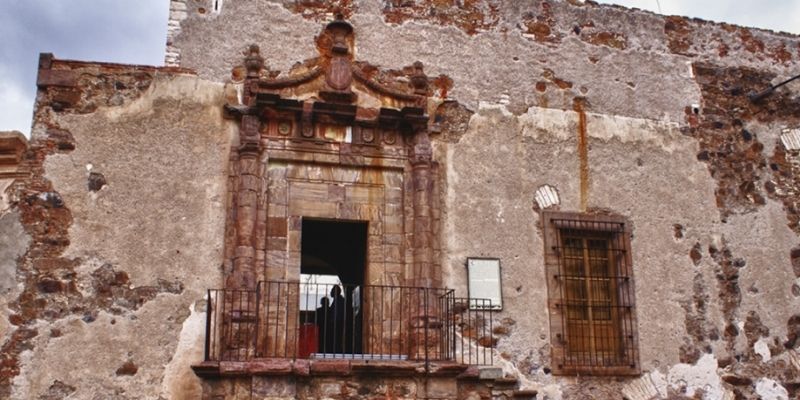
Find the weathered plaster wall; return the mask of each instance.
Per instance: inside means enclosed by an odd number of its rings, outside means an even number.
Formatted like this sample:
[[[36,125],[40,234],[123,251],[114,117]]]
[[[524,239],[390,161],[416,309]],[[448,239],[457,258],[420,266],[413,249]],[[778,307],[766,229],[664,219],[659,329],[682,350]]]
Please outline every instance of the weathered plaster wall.
[[[774,380],[789,395],[796,396],[798,371],[792,362],[800,286],[790,253],[797,243],[796,151],[786,149],[778,139],[784,128],[797,128],[796,100],[785,90],[757,105],[746,97],[793,74],[800,42],[796,36],[576,1],[466,2],[457,7],[437,1],[229,2],[180,1],[180,29],[169,39],[183,66],[194,67],[203,78],[225,80],[248,42],[258,44],[275,74],[316,53],[306,38],[339,11],[356,26],[357,58],[387,68],[399,68],[410,60],[422,60],[439,96],[452,100],[438,109],[436,151],[443,168],[444,271],[447,285],[466,295],[466,256],[499,256],[503,266],[505,310],[498,314],[498,362],[527,387],[535,388],[548,398],[580,398],[578,391],[590,388],[615,398],[621,390],[630,399],[702,396],[756,398]],[[549,375],[549,333],[540,223],[534,193],[547,184],[559,194],[561,210],[608,210],[629,218],[634,228],[633,249],[643,378],[625,380],[556,378]],[[587,112],[588,182],[582,184],[576,99]]]
[[[675,124],[590,113],[587,117],[589,188],[586,194],[589,210],[607,210],[628,217],[633,225],[632,245],[639,327],[639,344],[643,373],[661,376],[668,381],[662,394],[705,387],[709,379],[681,379],[682,365],[697,364],[704,352],[714,359],[696,365],[714,365],[706,371],[718,381],[724,367],[747,355],[767,374],[782,374],[784,366],[791,370],[782,344],[788,337],[787,324],[800,302],[790,291],[795,278],[787,256],[797,239],[788,225],[780,202],[772,201],[752,213],[721,220],[713,192],[716,185],[703,162],[697,160],[698,144]],[[549,185],[558,190],[562,210],[580,210],[581,204],[578,112],[532,108],[519,117],[507,111],[506,105],[484,104],[470,120],[467,132],[458,142],[443,144],[439,150],[447,164],[447,191],[445,221],[447,286],[466,296],[465,258],[472,256],[500,257],[503,268],[504,311],[496,316],[503,329],[496,349],[508,372],[523,374],[523,385],[555,398],[574,398],[587,380],[549,376],[549,330],[541,223],[533,195],[540,186]],[[732,337],[730,349],[723,334],[728,322],[725,312],[730,296],[719,281],[720,263],[712,254],[724,248],[733,253],[726,257],[741,259],[745,265],[735,267],[740,298],[731,316],[741,333]],[[769,330],[764,339],[770,348],[765,353],[783,357],[763,364],[753,355],[758,333],[750,343],[745,333],[748,315],[756,315]],[[597,379],[587,381],[610,394],[621,391],[626,382]],[[689,254],[697,242],[702,257],[695,263]],[[733,387],[718,385],[717,393],[733,392]]]
[[[447,75],[454,83],[447,96],[476,111],[479,101],[496,101],[508,95],[511,111],[520,115],[530,106],[571,109],[573,96],[586,96],[595,112],[682,122],[685,108],[701,101],[690,63],[710,60],[724,66],[735,65],[757,67],[784,76],[790,74],[792,62],[800,58],[798,38],[788,35],[676,17],[665,17],[638,10],[574,1],[477,1],[458,7],[435,1],[412,2],[369,0],[332,2],[175,0],[172,24],[178,27],[169,39],[170,48],[181,55],[179,65],[196,69],[201,77],[219,81],[227,79],[249,43],[259,44],[271,70],[286,72],[293,63],[316,56],[316,50],[307,38],[318,34],[322,21],[330,20],[335,9],[342,12],[356,26],[357,58],[388,68],[400,68],[411,60],[422,60],[429,76]]]
[[[202,359],[206,288],[220,286],[227,168],[227,160],[234,132],[222,118],[223,88],[184,71],[56,61],[40,73],[40,86],[31,150],[26,158],[35,172],[19,191],[21,201],[15,205],[20,211],[3,215],[2,223],[21,232],[14,239],[24,246],[31,235],[31,242],[15,267],[19,289],[3,292],[4,304],[7,300],[11,324],[4,335],[2,379],[0,397],[61,399],[126,398],[199,398],[201,383],[188,366]],[[10,220],[21,213],[22,226]]]
[[[20,216],[18,210],[0,209],[0,340],[6,342],[10,337],[13,327],[8,320],[12,312],[9,308],[9,302],[20,294],[20,282],[17,276],[17,262],[24,254],[30,242],[30,236],[26,234],[20,221]]]
[[[14,211],[0,211],[1,242],[16,264],[0,264],[2,351],[0,367],[0,398],[198,398],[201,388],[188,366],[201,359],[204,289],[220,287],[228,157],[236,128],[222,119],[223,86],[249,44],[259,44],[273,76],[316,54],[312,38],[337,9],[355,25],[357,58],[391,70],[420,59],[438,96],[449,99],[436,111],[434,145],[443,185],[441,261],[446,285],[466,296],[466,256],[500,257],[503,267],[505,309],[496,315],[496,363],[510,376],[547,399],[606,398],[650,399],[657,398],[790,398],[800,391],[800,263],[797,184],[800,154],[781,140],[784,128],[800,127],[800,107],[791,86],[756,104],[746,97],[790,75],[800,56],[800,39],[794,36],[574,1],[463,2],[459,8],[439,1],[307,1],[172,0],[166,63],[196,69],[197,76],[176,69],[67,63],[42,66],[57,72],[41,75],[32,146],[25,156],[33,174],[14,198]],[[635,378],[554,377],[550,372],[549,331],[541,228],[535,194],[544,184],[558,193],[560,210],[606,210],[628,217],[633,227],[632,245],[642,377]],[[586,110],[586,172],[582,173],[578,108]]]

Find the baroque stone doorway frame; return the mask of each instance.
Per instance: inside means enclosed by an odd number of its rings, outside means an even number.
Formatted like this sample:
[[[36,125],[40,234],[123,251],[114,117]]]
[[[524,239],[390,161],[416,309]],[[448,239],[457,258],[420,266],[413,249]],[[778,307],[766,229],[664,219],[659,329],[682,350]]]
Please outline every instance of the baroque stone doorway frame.
[[[432,103],[427,79],[420,62],[406,68],[403,75],[385,73],[368,64],[354,61],[354,32],[350,23],[337,19],[326,26],[317,38],[318,57],[277,78],[268,70],[257,46],[251,45],[242,65],[234,69],[233,77],[244,76],[230,83],[226,116],[239,122],[239,143],[231,155],[223,273],[226,290],[254,290],[260,281],[299,282],[300,274],[302,221],[303,217],[368,221],[368,258],[366,262],[366,284],[439,288],[442,282],[438,254],[439,250],[438,165],[434,160],[428,129],[428,109]],[[429,321],[428,310],[420,306],[410,324],[417,329],[424,329]]]

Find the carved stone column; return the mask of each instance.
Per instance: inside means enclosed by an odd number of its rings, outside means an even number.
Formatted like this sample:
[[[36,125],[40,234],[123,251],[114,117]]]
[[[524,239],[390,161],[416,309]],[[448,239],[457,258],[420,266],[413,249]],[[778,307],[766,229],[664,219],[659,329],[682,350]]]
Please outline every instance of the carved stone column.
[[[249,48],[245,61],[247,72],[243,90],[239,136],[239,145],[235,168],[237,175],[235,199],[235,218],[232,222],[235,233],[232,270],[225,280],[224,315],[222,321],[223,328],[220,340],[222,360],[246,360],[257,354],[256,342],[257,306],[258,301],[256,291],[258,280],[255,268],[256,260],[255,232],[261,183],[260,162],[261,147],[260,140],[260,118],[255,107],[256,91],[263,63],[258,47],[254,45]]]
[[[260,187],[259,165],[260,147],[258,141],[249,140],[253,135],[258,136],[259,120],[257,116],[246,115],[242,117],[241,132],[242,143],[239,149],[239,181],[237,197],[236,230],[236,247],[233,266],[233,272],[226,282],[226,289],[255,289],[256,284],[255,261],[255,246],[254,237],[257,212],[258,194]]]
[[[412,168],[411,175],[413,191],[413,236],[412,247],[414,275],[411,279],[413,286],[420,287],[422,291],[414,301],[411,311],[412,318],[410,322],[411,347],[409,356],[413,358],[440,358],[439,342],[442,325],[439,320],[439,291],[434,287],[435,281],[433,274],[434,266],[433,215],[432,210],[434,187],[432,171],[432,150],[428,132],[423,129],[416,136],[410,159]]]
[[[413,202],[413,269],[414,273],[412,285],[422,287],[432,287],[433,280],[431,274],[433,261],[433,236],[431,207],[432,203],[433,183],[431,170],[432,162],[432,150],[428,132],[423,130],[417,134],[411,157],[412,172]]]
[[[236,246],[233,263],[233,271],[226,281],[226,289],[255,289],[257,282],[255,267],[255,229],[257,214],[258,196],[261,184],[260,168],[259,161],[261,150],[259,129],[260,125],[259,116],[246,114],[241,117],[240,132],[240,142],[238,162],[238,192],[236,196],[237,209],[235,222],[236,236]],[[252,106],[255,101],[254,90],[257,84],[263,64],[263,59],[259,54],[258,46],[251,46],[248,55],[245,59],[245,65],[247,72],[243,98],[245,105]]]

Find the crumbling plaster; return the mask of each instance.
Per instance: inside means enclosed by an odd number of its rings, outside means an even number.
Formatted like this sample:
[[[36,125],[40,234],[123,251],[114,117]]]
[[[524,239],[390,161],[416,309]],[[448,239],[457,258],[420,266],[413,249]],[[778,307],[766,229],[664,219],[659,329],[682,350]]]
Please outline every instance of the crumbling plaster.
[[[90,116],[70,115],[59,119],[59,125],[73,134],[76,144],[74,151],[48,157],[45,164],[46,175],[58,189],[72,212],[74,221],[69,233],[75,245],[67,249],[65,257],[85,257],[90,254],[115,265],[122,263],[126,265],[125,270],[134,284],[153,281],[153,266],[184,264],[188,270],[220,255],[222,244],[209,238],[221,236],[224,211],[227,159],[224,152],[230,145],[234,131],[222,118],[222,85],[209,83],[192,76],[165,77],[154,82],[148,92],[125,107],[111,108]],[[103,173],[108,183],[97,192],[89,191],[86,182],[90,171]],[[203,275],[188,276],[193,281],[205,279]]]
[[[356,58],[396,70],[414,60],[423,61],[429,78],[445,74],[454,84],[447,94],[469,116],[465,132],[451,132],[446,120],[434,142],[436,159],[442,167],[443,268],[445,285],[466,296],[466,256],[499,257],[503,266],[504,311],[497,314],[497,361],[507,373],[519,376],[521,386],[538,390],[544,399],[574,398],[589,388],[637,400],[686,397],[731,398],[735,385],[748,395],[779,399],[785,392],[783,377],[800,375],[796,351],[782,348],[788,337],[787,322],[800,303],[789,287],[795,278],[787,258],[798,237],[787,225],[784,206],[771,196],[763,204],[722,217],[708,164],[699,159],[698,139],[685,131],[693,104],[705,104],[691,64],[704,60],[719,68],[749,66],[780,78],[789,74],[797,59],[798,37],[579,2],[505,2],[474,31],[455,20],[429,18],[426,14],[389,17],[395,5],[376,0],[349,3],[348,15],[356,28]],[[34,319],[22,334],[32,336],[19,353],[20,374],[13,380],[13,398],[29,398],[54,393],[75,398],[197,398],[200,382],[186,367],[202,356],[204,289],[220,286],[228,156],[237,128],[222,119],[223,83],[249,43],[259,44],[269,69],[283,72],[317,53],[312,42],[329,10],[301,11],[298,2],[227,0],[214,13],[207,0],[173,0],[167,59],[197,70],[198,76],[181,73],[156,74],[142,94],[132,90],[99,108],[85,107],[78,113],[51,110],[41,92],[33,130],[34,140],[46,140],[52,128],[70,137],[75,148],[47,155],[43,168],[53,190],[39,200],[62,202],[69,211],[69,240],[61,257],[73,263],[80,295],[90,300],[98,296],[97,276],[111,273],[113,290],[126,294],[146,288],[141,305],[117,308],[120,298],[87,314],[71,313],[53,320]],[[533,193],[544,184],[558,191],[561,210],[605,210],[627,217],[633,226],[632,246],[642,377],[625,379],[554,377],[549,372],[549,336],[541,228]],[[786,123],[745,122],[771,156]],[[588,185],[581,185],[578,112],[572,110],[578,96],[586,110]],[[0,323],[4,340],[21,329],[8,325],[16,291],[4,292]],[[14,212],[0,215],[0,227],[16,227]],[[20,255],[28,245],[24,233],[9,248]],[[745,385],[728,376],[745,367]],[[736,293],[725,283],[734,267]],[[544,15],[548,26],[529,26]],[[49,368],[53,365],[77,365],[81,368]],[[729,323],[739,331],[726,337]]]
[[[102,269],[124,274],[126,288],[161,287],[166,291],[129,310],[117,300],[107,310],[97,310],[94,315],[75,315],[53,321],[39,320],[29,327],[39,332],[20,356],[21,373],[13,381],[12,398],[38,398],[60,384],[67,388],[71,398],[198,398],[201,383],[188,366],[201,360],[205,319],[205,289],[221,286],[222,241],[224,222],[227,159],[235,131],[222,117],[223,87],[188,74],[157,74],[148,89],[137,98],[119,107],[102,107],[92,114],[55,113],[40,105],[38,118],[71,133],[75,150],[47,156],[44,165],[45,175],[71,212],[70,243],[62,256],[76,261],[77,289],[86,300],[101,296],[93,280]],[[107,183],[95,191],[88,188],[89,171],[103,174]],[[49,368],[54,365],[73,366],[77,368]]]
[[[447,75],[456,83],[448,96],[476,111],[479,101],[495,101],[503,94],[511,99],[510,110],[521,114],[529,107],[571,108],[572,98],[577,95],[587,96],[595,112],[626,116],[682,122],[685,107],[700,103],[700,94],[691,71],[691,62],[711,60],[722,66],[743,65],[773,71],[779,76],[790,74],[791,61],[797,58],[798,39],[792,36],[696,20],[683,20],[685,29],[673,34],[670,19],[649,12],[587,3],[548,1],[500,2],[497,7],[498,23],[490,29],[471,34],[454,25],[419,18],[406,20],[400,25],[387,22],[387,15],[395,9],[388,1],[360,0],[349,7],[357,38],[356,57],[387,68],[399,69],[411,60],[423,61],[429,76]],[[207,1],[186,1],[186,10],[181,12],[180,30],[170,41],[180,52],[180,65],[195,68],[202,77],[218,81],[226,80],[248,43],[259,44],[271,70],[286,72],[292,64],[316,56],[316,50],[306,38],[317,34],[325,13],[302,14],[302,5],[282,1],[257,2],[232,0],[225,2],[219,13],[199,12],[211,8]],[[557,41],[540,41],[524,29],[526,15],[550,15],[550,30]],[[626,45],[621,50],[580,35],[581,30],[626,37]],[[670,48],[671,40],[686,41],[687,49],[676,53]],[[533,89],[539,82],[549,83],[543,93]],[[553,85],[553,77],[570,87]],[[724,56],[718,55],[720,46],[726,48]],[[493,61],[476,65],[476,59]],[[431,5],[431,16],[437,6]]]
[[[747,261],[739,273],[738,283],[743,297],[735,316],[742,327],[749,310],[755,311],[770,329],[770,337],[786,338],[786,322],[800,303],[790,295],[791,272],[785,257],[797,237],[788,227],[781,205],[773,200],[753,213],[731,217],[723,224],[714,199],[714,182],[703,163],[696,159],[697,143],[671,123],[590,113],[587,117],[589,179],[588,204],[590,209],[605,209],[627,217],[633,224],[632,246],[638,317],[640,359],[644,373],[663,371],[681,363],[679,349],[688,336],[683,306],[692,296],[693,278],[699,274],[710,295],[705,318],[720,331],[725,328],[715,270],[718,266],[708,253],[709,246],[723,247],[722,241],[736,256]],[[499,257],[502,261],[504,309],[496,319],[513,318],[509,335],[499,341],[496,353],[509,360],[540,390],[551,380],[542,370],[548,366],[549,329],[540,223],[533,196],[538,187],[547,183],[559,189],[562,210],[575,210],[580,208],[579,164],[577,147],[578,115],[573,111],[533,108],[516,117],[502,104],[486,104],[471,118],[467,132],[457,143],[440,143],[437,152],[445,155],[447,190],[444,212],[446,248],[444,266],[446,285],[466,296],[465,258],[472,256]],[[700,242],[704,256],[696,267],[688,255],[693,245]],[[712,346],[716,358],[730,357],[719,337]],[[744,333],[737,337],[736,348],[741,354],[750,351]],[[674,236],[675,223],[684,228],[681,239]]]
[[[0,341],[5,342],[10,336],[12,329],[9,318],[12,312],[9,308],[9,301],[19,295],[21,283],[17,277],[17,262],[24,254],[30,242],[30,236],[26,234],[20,221],[20,216],[18,210],[8,209],[0,209]]]

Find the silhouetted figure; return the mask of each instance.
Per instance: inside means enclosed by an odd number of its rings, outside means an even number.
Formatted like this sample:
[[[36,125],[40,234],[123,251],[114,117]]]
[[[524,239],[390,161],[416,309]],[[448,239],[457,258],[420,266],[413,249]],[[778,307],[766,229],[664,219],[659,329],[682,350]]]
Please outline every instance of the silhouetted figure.
[[[328,314],[329,321],[327,326],[326,337],[329,338],[326,345],[326,352],[337,353],[344,353],[345,330],[346,301],[344,297],[340,286],[336,285],[332,287],[330,294],[333,301],[330,306]]]
[[[329,303],[329,299],[327,296],[320,299],[320,307],[316,308],[315,321],[318,329],[317,336],[318,343],[317,352],[321,353],[325,353],[326,343],[326,332],[328,331],[330,307]],[[328,346],[331,346],[332,342],[329,342]]]

